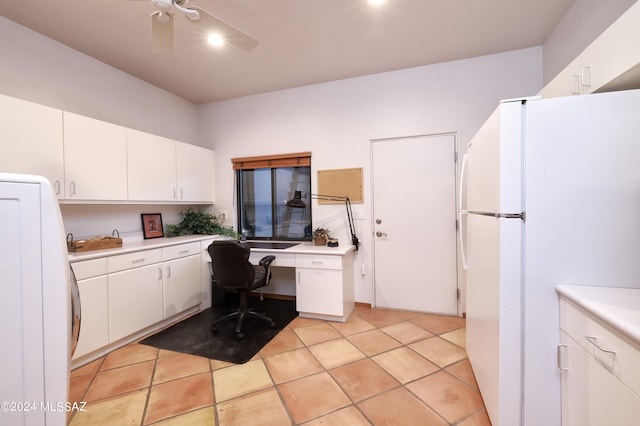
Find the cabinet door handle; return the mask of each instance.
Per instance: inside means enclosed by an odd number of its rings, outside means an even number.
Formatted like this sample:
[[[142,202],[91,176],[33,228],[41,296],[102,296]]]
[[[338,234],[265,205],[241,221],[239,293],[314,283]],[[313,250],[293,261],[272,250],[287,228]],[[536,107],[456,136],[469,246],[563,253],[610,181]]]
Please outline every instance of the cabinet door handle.
[[[75,181],[72,181],[69,186],[70,192],[70,196],[71,196],[75,195],[76,191],[76,186]]]
[[[163,275],[162,270],[162,269],[160,266],[158,269],[158,280],[161,280]]]
[[[60,186],[61,188],[60,181],[58,180],[56,180],[53,186],[54,186],[54,190],[57,196],[58,195],[60,194]]]
[[[586,341],[587,340],[594,346],[599,350],[608,354],[614,355],[615,357],[616,353],[615,351],[605,349],[599,345],[597,341],[597,337],[591,336],[585,336]]]
[[[183,199],[184,197],[183,193],[183,189],[181,187],[180,190],[180,199]]]
[[[176,188],[172,188],[173,194],[173,199],[176,199],[177,194],[176,192]]]
[[[571,94],[578,95],[580,94],[580,75],[576,74],[572,76],[571,87]]]
[[[143,264],[145,262],[145,258],[139,258],[141,259],[136,259],[132,260],[132,264],[135,265]]]
[[[608,350],[602,347],[597,341],[597,337],[591,336],[585,336],[585,339],[591,343],[597,350],[611,357],[610,362],[611,365],[607,364],[606,360],[603,360],[599,355],[593,354],[596,359],[597,359],[599,363],[609,370],[613,371],[616,358],[616,352],[612,350]]]
[[[563,367],[563,361],[564,357],[562,355],[562,348],[566,348],[569,346],[565,344],[559,344],[557,347],[557,364],[558,368],[562,371],[569,371],[569,369],[565,367]]]
[[[167,266],[167,278],[171,277],[171,271],[170,266]]]
[[[591,79],[590,66],[584,66],[582,68],[581,83],[583,87],[590,87],[591,83]]]
[[[185,255],[189,254],[189,250],[188,249],[186,250],[179,251],[179,255]]]
[[[318,260],[314,260],[313,259],[312,264],[317,265],[321,265],[325,262]]]
[[[302,272],[298,271],[298,283],[301,283],[301,273]]]

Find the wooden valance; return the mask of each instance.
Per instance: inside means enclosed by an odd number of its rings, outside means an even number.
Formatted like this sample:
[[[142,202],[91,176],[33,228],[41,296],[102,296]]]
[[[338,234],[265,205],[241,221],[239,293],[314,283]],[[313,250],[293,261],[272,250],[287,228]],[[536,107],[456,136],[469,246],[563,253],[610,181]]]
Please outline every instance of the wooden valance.
[[[237,158],[232,158],[233,168],[235,170],[284,167],[302,167],[311,165],[311,152],[303,152],[299,153],[272,155]]]

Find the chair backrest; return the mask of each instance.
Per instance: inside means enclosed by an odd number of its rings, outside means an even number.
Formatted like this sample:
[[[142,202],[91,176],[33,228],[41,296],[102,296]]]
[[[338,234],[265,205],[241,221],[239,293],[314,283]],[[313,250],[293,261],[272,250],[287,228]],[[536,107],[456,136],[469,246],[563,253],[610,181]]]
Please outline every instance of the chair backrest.
[[[240,289],[243,288],[250,288],[253,284],[255,273],[255,267],[249,262],[250,248],[246,245],[237,240],[216,240],[207,248],[212,261],[212,269],[214,278],[217,284],[223,287]]]

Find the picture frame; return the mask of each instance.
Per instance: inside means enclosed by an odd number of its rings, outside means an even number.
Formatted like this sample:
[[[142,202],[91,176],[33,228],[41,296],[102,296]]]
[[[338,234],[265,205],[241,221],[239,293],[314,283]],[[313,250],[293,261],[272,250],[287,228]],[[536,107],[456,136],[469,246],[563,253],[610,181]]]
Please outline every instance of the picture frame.
[[[141,214],[141,219],[144,239],[160,238],[164,237],[162,218],[161,213],[156,213],[152,214]]]

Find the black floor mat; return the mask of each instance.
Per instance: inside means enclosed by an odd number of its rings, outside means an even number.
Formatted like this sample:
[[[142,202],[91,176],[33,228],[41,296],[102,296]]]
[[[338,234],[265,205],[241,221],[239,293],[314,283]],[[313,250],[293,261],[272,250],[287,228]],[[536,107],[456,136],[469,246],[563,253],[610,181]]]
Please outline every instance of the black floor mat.
[[[218,334],[214,335],[211,331],[211,321],[231,311],[232,308],[210,308],[180,322],[141,341],[140,343],[161,349],[191,354],[218,360],[239,364],[246,363],[257,353],[290,322],[298,315],[295,309],[295,301],[266,298],[262,301],[255,297],[249,297],[249,305],[262,311],[274,321],[276,325],[273,329],[267,323],[254,317],[246,317],[243,327],[244,336],[241,340],[237,338],[235,332],[236,320],[224,321],[218,324]]]

